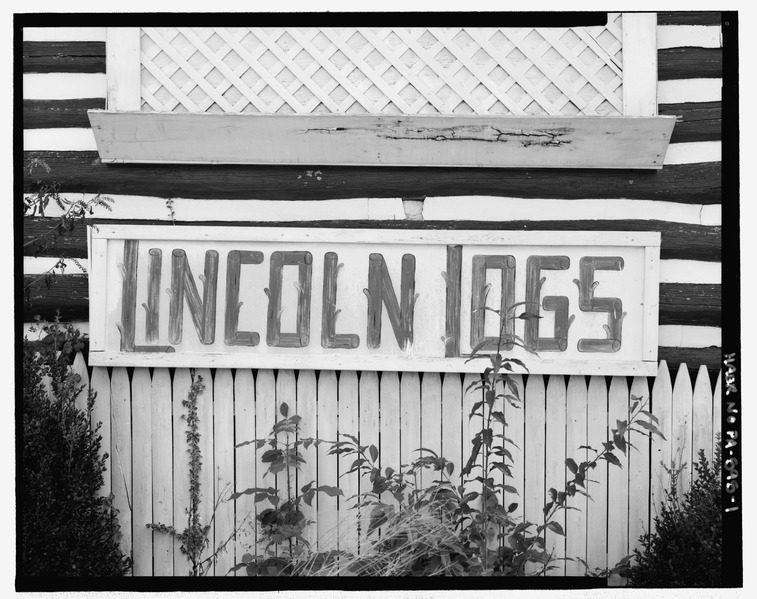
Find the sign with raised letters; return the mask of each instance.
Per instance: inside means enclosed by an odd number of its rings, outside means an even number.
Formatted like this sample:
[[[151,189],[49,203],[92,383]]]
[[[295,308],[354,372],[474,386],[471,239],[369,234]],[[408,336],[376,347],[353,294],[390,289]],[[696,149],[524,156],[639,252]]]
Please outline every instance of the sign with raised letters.
[[[90,364],[98,365],[481,372],[487,363],[469,359],[472,353],[498,352],[523,361],[531,373],[649,375],[656,372],[659,287],[659,232],[582,232],[464,231],[107,225],[90,228]]]

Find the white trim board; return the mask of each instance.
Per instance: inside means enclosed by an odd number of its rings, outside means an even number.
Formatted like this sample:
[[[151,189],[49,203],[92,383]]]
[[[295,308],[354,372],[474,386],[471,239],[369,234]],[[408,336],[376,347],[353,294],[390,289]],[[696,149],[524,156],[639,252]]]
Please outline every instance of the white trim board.
[[[429,197],[423,200],[422,220],[433,221],[449,221],[472,220],[490,221],[597,220],[638,220],[642,214],[644,219],[714,226],[721,226],[721,206],[645,200],[604,199],[588,200],[574,200],[480,196],[451,196],[447,197]],[[248,199],[241,200],[172,198],[175,221],[192,222],[210,221],[245,222],[285,222],[300,221],[327,222],[331,220],[406,220],[401,198],[354,198],[335,200],[291,200],[283,201]],[[127,219],[171,221],[165,198],[150,196],[113,195],[104,190],[102,194],[113,199],[112,210],[96,209],[93,218],[100,219]],[[62,197],[68,200],[90,201],[95,194],[62,193]],[[46,216],[60,216],[64,213],[55,205],[48,205]],[[317,177],[320,171],[308,170],[297,176],[304,179]]]
[[[23,98],[31,100],[53,100],[95,98],[105,98],[107,92],[106,75],[99,73],[90,74],[86,73],[32,73],[23,75]]]
[[[92,130],[88,128],[60,128],[50,129],[44,128],[42,129],[24,129],[23,134],[23,145],[24,151],[96,151],[97,147]]]
[[[722,47],[721,31],[721,27],[717,25],[664,25],[657,27],[657,49],[665,49],[683,47],[716,48]]]
[[[697,79],[669,80],[658,82],[658,104],[672,104],[696,102],[717,102],[722,100],[722,78],[699,78]]]
[[[722,344],[722,331],[721,327],[699,326],[673,325],[660,325],[658,329],[658,340],[659,346],[697,348],[703,348],[715,346],[719,348]]]
[[[599,219],[624,220],[643,219],[720,226],[720,205],[708,206],[651,200],[635,200],[613,199],[578,200],[507,198],[487,196],[451,196],[447,197],[429,197],[424,200],[423,220],[491,220],[496,221],[527,220],[595,220]]]
[[[672,165],[689,164],[711,162],[720,162],[722,159],[722,141],[705,141],[703,142],[691,142],[670,144],[664,160],[664,165]]]
[[[337,240],[341,243],[367,244],[376,243],[419,244],[438,244],[442,245],[459,244],[475,245],[508,244],[581,246],[594,245],[641,247],[660,247],[660,232],[598,231],[529,231],[435,230],[340,229],[294,227],[278,228],[254,228],[211,226],[197,227],[104,224],[90,229],[93,241],[104,239],[130,240],[158,239],[168,241],[231,241],[286,242],[295,239],[303,243],[328,243]]]
[[[682,260],[671,259],[671,260],[661,260],[660,283],[679,283],[702,284],[721,284],[722,280],[722,266],[720,262],[710,262],[691,260]]]
[[[234,222],[294,222],[298,221],[327,222],[339,220],[406,220],[402,198],[354,198],[310,201],[306,200],[264,200],[250,199],[234,200],[205,198],[201,199],[171,198],[175,220],[185,222],[219,221]],[[127,219],[172,221],[166,198],[149,196],[113,195],[104,192],[102,195],[112,198],[111,210],[96,207],[92,219]],[[62,197],[70,201],[81,200],[86,202],[94,198],[96,194],[81,194],[63,193]],[[65,213],[58,206],[50,204],[46,210],[46,216],[55,217]],[[320,171],[307,170],[297,177],[315,178]]]
[[[41,128],[41,129],[24,129],[24,151],[97,151],[97,145],[93,131],[89,128]],[[721,161],[721,141],[708,141],[706,142],[693,142],[670,144],[664,158],[664,165],[672,165]]]
[[[251,164],[298,164],[504,168],[598,168],[661,169],[675,121],[673,116],[639,117],[539,117],[456,115],[364,115],[320,114],[296,115],[127,112],[88,110],[101,160],[105,163]]]
[[[287,369],[300,370],[398,371],[433,372],[461,372],[480,373],[483,366],[475,361],[466,364],[460,359],[430,359],[426,360],[416,357],[412,363],[390,356],[379,356],[377,361],[369,367],[364,356],[346,356],[342,357],[324,356],[292,356],[287,358]],[[544,358],[530,363],[529,374],[599,375],[608,376],[608,364],[595,361],[562,361]],[[204,367],[213,368],[281,368],[281,356],[257,355],[253,361],[247,356],[236,354],[204,354]],[[152,367],[156,366],[154,355],[124,352],[90,351],[90,365],[101,366]],[[629,362],[613,362],[613,372],[624,372],[623,376],[654,376],[658,371],[657,361]],[[195,358],[184,354],[166,353],[160,355],[159,367],[192,367]]]
[[[83,42],[90,41],[104,42],[106,39],[106,27],[25,27],[23,30],[23,41],[46,42],[74,42],[79,41]]]
[[[79,259],[51,257],[42,257],[24,256],[23,263],[23,272],[25,275],[30,274],[42,274],[47,272],[56,266],[60,260],[66,261],[67,266],[63,274],[69,275],[72,274],[86,274],[89,269],[89,265],[88,260],[83,258]],[[81,267],[77,266],[77,262]]]

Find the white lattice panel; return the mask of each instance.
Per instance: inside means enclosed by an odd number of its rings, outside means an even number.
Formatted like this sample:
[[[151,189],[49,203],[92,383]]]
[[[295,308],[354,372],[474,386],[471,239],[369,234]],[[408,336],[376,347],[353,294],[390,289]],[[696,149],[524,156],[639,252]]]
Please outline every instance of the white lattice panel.
[[[618,115],[623,113],[622,84],[621,14],[611,14],[607,26],[582,28],[146,28],[141,30],[141,110],[166,112],[408,114]]]

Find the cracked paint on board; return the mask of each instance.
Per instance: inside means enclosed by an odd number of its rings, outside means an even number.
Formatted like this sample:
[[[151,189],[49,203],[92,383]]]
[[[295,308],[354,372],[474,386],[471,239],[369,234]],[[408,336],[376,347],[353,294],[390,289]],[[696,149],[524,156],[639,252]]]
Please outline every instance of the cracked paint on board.
[[[380,138],[395,140],[452,141],[473,141],[491,143],[499,143],[518,142],[524,147],[536,146],[545,147],[558,147],[572,143],[572,140],[566,137],[574,131],[571,127],[559,127],[529,130],[521,129],[503,129],[488,125],[463,125],[454,127],[434,128],[416,128],[406,127],[399,124],[392,126],[379,125],[378,130],[354,127],[313,128],[299,131],[300,134],[315,133],[319,134],[373,132]]]

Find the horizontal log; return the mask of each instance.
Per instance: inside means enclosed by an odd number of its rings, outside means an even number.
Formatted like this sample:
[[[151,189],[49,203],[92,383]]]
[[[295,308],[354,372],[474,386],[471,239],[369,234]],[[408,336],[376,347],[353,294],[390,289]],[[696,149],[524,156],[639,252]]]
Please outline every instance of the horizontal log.
[[[722,13],[718,11],[674,11],[670,12],[657,12],[657,21],[658,25],[720,25],[722,21]]]
[[[721,78],[723,71],[723,52],[721,48],[703,48],[684,47],[658,50],[658,81],[668,80],[702,78]]]
[[[674,116],[678,119],[672,133],[671,144],[680,143],[722,140],[722,102],[691,102],[679,104],[659,104],[658,109],[659,114],[664,115]]]
[[[198,165],[102,165],[97,152],[24,152],[25,164],[35,159],[44,161],[50,169],[47,179],[59,182],[63,192],[127,194],[169,197],[236,199],[301,200],[335,199],[355,197],[398,197],[484,195],[515,197],[576,199],[611,198],[660,200],[700,204],[717,204],[721,202],[721,162],[666,166],[658,171],[632,171],[577,169],[485,169],[469,168],[302,166]],[[37,174],[30,176],[25,173],[24,192],[33,191]],[[315,169],[320,171],[319,178],[309,176]]]
[[[81,320],[89,319],[88,276],[83,274],[76,275],[56,275],[48,281],[39,275],[24,275],[23,280],[24,301],[23,312],[25,321],[33,321],[37,315],[46,320],[53,320],[56,316],[56,312],[60,310],[60,317],[62,321]]]
[[[674,259],[716,262],[721,261],[721,227],[697,225],[653,220],[589,220],[567,221],[420,221],[416,220],[390,221],[351,221],[329,221],[317,223],[306,221],[280,223],[272,222],[261,223],[216,221],[185,223],[177,220],[176,224],[240,226],[275,226],[353,228],[455,230],[487,230],[491,229],[535,231],[553,230],[622,231],[661,231],[661,259]],[[59,223],[59,219],[34,217],[24,219],[24,244],[30,243],[23,253],[28,256],[87,257],[86,230],[82,224],[76,222],[72,232],[59,236],[57,231],[50,233]],[[166,224],[162,221],[125,220],[107,220],[110,224]],[[42,238],[36,246],[31,242],[43,236],[53,239],[55,244],[45,249]]]
[[[24,275],[25,300],[24,305],[24,321],[32,321],[35,314],[39,314],[44,318],[53,318],[57,309],[61,309],[61,317],[65,320],[88,319],[88,276],[84,274],[55,275],[48,284],[38,275]],[[721,285],[669,284],[660,284],[660,302],[659,325],[678,324],[708,326],[719,326],[721,316]]]
[[[23,219],[23,250],[25,256],[50,256],[66,258],[87,258],[87,235],[86,226],[80,222],[74,222],[71,230],[65,230],[58,218],[29,217]]]
[[[721,305],[722,307],[721,285],[715,284],[680,284],[662,283],[660,287],[660,298],[659,325],[666,325],[680,324],[706,326],[721,326]]]
[[[86,111],[90,109],[101,109],[105,107],[106,102],[104,98],[87,98],[83,99],[57,100],[23,100],[23,129],[53,128],[76,128],[89,127],[89,120]]]
[[[22,50],[23,73],[105,73],[105,42],[90,42],[77,41],[75,42],[23,42]]]
[[[658,349],[658,360],[665,360],[672,376],[676,373],[681,363],[686,364],[690,373],[692,381],[696,380],[695,374],[700,365],[705,365],[709,371],[711,388],[714,388],[720,370],[722,366],[722,349],[719,347],[697,348],[677,347],[660,346]]]

